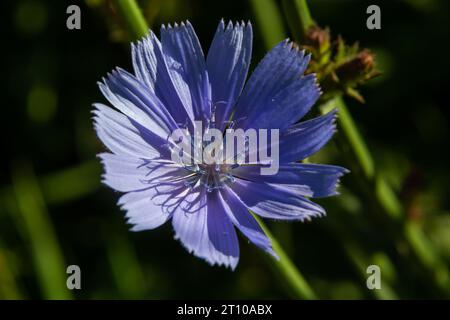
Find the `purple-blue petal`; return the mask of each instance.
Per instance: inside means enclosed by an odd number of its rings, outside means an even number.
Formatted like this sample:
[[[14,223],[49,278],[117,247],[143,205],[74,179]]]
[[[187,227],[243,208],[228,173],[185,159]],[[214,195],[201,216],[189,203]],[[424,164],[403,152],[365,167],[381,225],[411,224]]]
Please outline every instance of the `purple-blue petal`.
[[[163,184],[170,184],[183,179],[190,173],[176,164],[165,161],[153,160],[147,160],[108,153],[103,153],[98,155],[101,159],[104,166],[103,182],[115,190],[122,192],[126,192],[147,189],[150,187]]]
[[[295,188],[301,195],[315,198],[332,196],[337,194],[337,187],[339,182],[339,178],[349,171],[342,167],[330,165],[292,163],[290,164],[284,164],[280,165],[278,173],[274,175],[260,175],[260,166],[243,166],[233,170],[233,174],[237,177],[255,182],[262,183],[280,184],[285,185],[290,188]]]
[[[138,231],[155,229],[163,224],[171,218],[172,214],[164,210],[162,206],[154,203],[153,199],[157,192],[155,188],[150,188],[145,190],[130,192],[125,194],[119,199],[118,203],[126,213],[127,222],[134,226],[130,229],[133,231]]]
[[[244,88],[243,92],[237,104],[235,115],[233,117],[238,123],[240,127],[248,128],[252,125],[248,121],[268,108],[268,104],[281,92],[295,83],[300,80],[309,62],[310,56],[305,56],[304,51],[299,51],[297,46],[287,40],[284,40],[272,49],[257,66]],[[308,109],[299,104],[299,109]],[[291,121],[296,121],[300,119],[288,119]],[[277,118],[282,115],[278,113]]]
[[[236,23],[235,25],[230,21],[226,27],[223,19],[218,26],[207,56],[207,68],[211,85],[212,103],[212,107],[215,112],[215,120],[222,130],[229,119],[234,106],[243,88],[250,63],[252,48],[252,28],[250,23]]]
[[[287,188],[281,185],[253,182],[237,178],[235,183],[231,185],[231,188],[240,199],[247,207],[251,211],[262,217],[267,218],[283,220],[307,220],[313,217],[321,216],[325,214],[325,210],[320,206],[312,202],[299,194],[295,188]]]
[[[145,167],[143,166],[144,160],[127,156],[122,156],[109,153],[103,153],[98,155],[101,160],[104,167],[103,183],[104,183],[113,189],[122,192],[126,192],[147,189],[149,186],[141,181],[145,176],[147,171]]]
[[[110,74],[104,82],[99,84],[100,88],[105,96],[113,106],[130,118],[137,122],[163,139],[166,139],[174,130],[179,127],[169,112],[155,94],[151,92],[148,88],[131,74],[121,69],[119,69]]]
[[[255,245],[278,259],[278,257],[273,250],[271,242],[262,229],[254,217],[250,213],[245,205],[231,189],[227,188],[218,193],[218,197],[228,216],[234,225]]]
[[[280,135],[279,150],[279,155],[280,163],[287,163],[302,160],[310,156],[320,150],[332,137],[336,129],[335,123],[336,115],[336,109],[327,114],[313,119],[296,124],[288,128]]]
[[[94,125],[99,138],[109,150],[116,154],[124,155],[128,155],[135,158],[152,159],[161,156],[161,153],[166,151],[158,147],[166,142],[124,115],[107,106],[100,104],[94,104],[95,110],[93,111],[94,115]]]
[[[205,120],[210,118],[211,112],[211,90],[204,55],[198,39],[194,30],[189,21],[185,23],[165,26],[161,27],[161,38],[162,48],[170,75],[174,81],[184,81],[187,85],[189,89],[191,98],[191,103],[195,120]]]
[[[267,98],[264,104],[257,111],[249,115],[245,122],[246,126],[256,129],[263,128],[274,128],[279,129],[281,133],[283,130],[299,120],[308,112],[320,96],[320,92],[316,82],[316,78],[314,74],[309,74],[293,82],[289,85],[272,96]]]
[[[133,67],[137,78],[149,88],[161,101],[177,122],[183,124],[187,123],[191,128],[194,117],[192,108],[191,95],[187,83],[180,77],[173,78],[171,73],[168,68],[162,49],[161,44],[153,32],[151,30],[149,35],[132,45],[132,53]]]
[[[200,195],[191,213],[180,210],[175,211],[173,215],[172,222],[175,232],[175,237],[178,238],[187,250],[196,256],[204,259],[212,265],[223,265],[234,269],[238,263],[239,257],[239,246],[236,232],[232,223],[226,213],[223,207],[217,198],[217,192],[207,193],[203,187],[198,192]]]

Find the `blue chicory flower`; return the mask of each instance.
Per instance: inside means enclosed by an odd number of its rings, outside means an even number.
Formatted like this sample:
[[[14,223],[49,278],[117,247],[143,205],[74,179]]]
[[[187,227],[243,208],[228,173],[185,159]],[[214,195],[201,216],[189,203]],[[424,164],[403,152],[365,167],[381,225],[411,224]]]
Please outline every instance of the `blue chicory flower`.
[[[102,104],[94,104],[94,118],[97,135],[110,151],[99,155],[104,166],[103,182],[114,190],[124,193],[118,201],[134,231],[155,229],[170,219],[177,237],[188,251],[210,263],[236,268],[239,257],[239,247],[235,227],[256,246],[275,256],[271,243],[249,210],[260,217],[281,220],[303,220],[325,215],[324,209],[308,199],[335,195],[339,179],[347,170],[339,166],[297,163],[319,150],[328,142],[335,130],[335,111],[310,120],[298,123],[318,99],[320,91],[314,74],[303,75],[311,58],[286,39],[277,45],[260,62],[244,87],[251,59],[252,43],[252,28],[250,23],[225,23],[220,21],[206,59],[192,25],[188,22],[161,28],[161,41],[151,32],[143,39],[132,45],[134,75],[118,68],[99,84],[100,90],[116,110]],[[224,131],[229,119],[235,119],[234,125],[243,129],[279,128],[279,172],[274,175],[260,175],[259,165],[226,166],[218,170],[208,170],[208,179],[204,170],[188,168],[172,161],[166,137],[177,128],[183,127],[192,132],[195,120],[210,126],[211,119]]]

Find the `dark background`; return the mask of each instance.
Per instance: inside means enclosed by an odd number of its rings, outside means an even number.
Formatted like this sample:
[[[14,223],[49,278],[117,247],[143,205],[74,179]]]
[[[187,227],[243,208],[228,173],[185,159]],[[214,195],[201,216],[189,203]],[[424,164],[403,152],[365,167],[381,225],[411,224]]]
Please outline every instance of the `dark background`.
[[[104,150],[94,133],[91,116],[92,102],[105,102],[95,83],[118,65],[131,71],[130,45],[124,26],[108,1],[98,0],[78,1],[18,0],[2,2],[1,116],[0,231],[0,298],[261,298],[285,298],[292,297],[266,261],[267,257],[241,237],[241,259],[235,272],[221,267],[213,267],[189,254],[174,238],[170,222],[155,230],[137,233],[129,232],[122,213],[115,204],[119,195],[100,184],[101,169],[95,155]],[[443,0],[403,1],[309,0],[312,17],[321,25],[329,27],[334,35],[340,34],[349,42],[357,41],[374,52],[382,75],[361,88],[367,104],[348,100],[350,110],[369,147],[377,165],[400,198],[406,210],[408,219],[415,219],[445,263],[447,270],[450,263],[449,164],[448,130],[449,112],[449,75],[448,40],[450,36],[449,2]],[[269,226],[320,298],[376,298],[377,294],[366,289],[364,270],[369,261],[382,265],[382,271],[398,298],[443,298],[443,294],[428,284],[429,277],[401,258],[403,244],[394,244],[368,216],[370,205],[359,194],[351,178],[343,178],[342,197],[319,202],[327,209],[328,217],[305,223],[270,222]],[[266,52],[259,27],[250,1],[212,1],[151,0],[140,2],[149,24],[158,35],[160,24],[190,19],[206,52],[220,18],[252,21],[255,36],[252,69]],[[82,271],[82,290],[69,292],[65,287],[65,267],[71,264],[79,265]],[[82,29],[70,31],[66,28],[66,7],[74,2],[81,6]],[[374,2],[382,8],[382,30],[366,29],[366,7]],[[331,142],[317,157],[319,161],[345,165]]]

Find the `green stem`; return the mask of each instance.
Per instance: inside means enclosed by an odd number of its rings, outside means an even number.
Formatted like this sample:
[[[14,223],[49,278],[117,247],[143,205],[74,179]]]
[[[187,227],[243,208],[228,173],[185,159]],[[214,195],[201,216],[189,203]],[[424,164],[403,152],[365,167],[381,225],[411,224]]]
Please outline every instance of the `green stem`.
[[[114,4],[117,9],[119,13],[122,17],[133,40],[137,40],[141,38],[146,35],[148,31],[148,27],[145,19],[135,0],[114,0]]]
[[[17,274],[15,263],[10,261],[13,253],[8,251],[0,239],[0,300],[17,300],[24,299],[21,293],[18,285],[16,280]]]
[[[254,214],[253,215],[265,233],[271,241],[273,249],[278,256],[279,260],[274,259],[276,258],[271,257],[272,264],[285,281],[285,282],[289,287],[290,291],[298,298],[303,299],[317,299],[316,295],[305,279],[295,266],[284,250],[278,242],[273,236],[262,220]]]
[[[290,28],[294,38],[298,41],[301,41],[300,37],[305,35],[308,29],[315,25],[315,23],[311,17],[309,9],[306,0],[283,0],[282,2],[283,10],[287,18],[288,22]]]
[[[26,163],[14,166],[12,173],[13,186],[17,203],[17,209],[11,208],[13,212],[11,212],[16,222],[18,229],[23,232],[23,237],[29,245],[36,268],[44,296],[48,299],[71,299],[71,294],[66,285],[66,265],[64,261],[62,252],[44,201],[41,190],[30,164]]]
[[[371,254],[361,245],[361,241],[355,232],[348,232],[349,223],[355,219],[359,213],[359,210],[362,206],[362,201],[355,196],[352,191],[347,189],[343,186],[340,187],[341,196],[331,199],[330,203],[335,208],[336,212],[343,212],[339,215],[332,214],[328,215],[326,226],[330,232],[340,244],[340,246],[346,253],[347,257],[353,266],[361,281],[365,283],[368,276],[367,271],[367,267],[374,264],[379,266],[383,271],[383,276],[381,279],[381,289],[374,290],[370,290],[370,294],[377,299],[396,299],[398,296],[393,287],[397,277],[398,273],[393,263],[389,257],[381,252],[375,254]]]
[[[271,48],[281,41],[286,38],[286,33],[283,26],[282,19],[275,2],[272,0],[250,0],[250,2],[252,9],[257,21],[260,22],[258,26],[261,31],[262,38],[267,49]]]
[[[339,124],[342,129],[347,141],[348,141],[352,148],[356,158],[364,175],[368,179],[373,179],[375,170],[374,169],[374,163],[368,149],[361,136],[342,98],[338,97],[327,105],[332,108],[338,108],[339,112]],[[323,113],[330,111],[324,109]]]
[[[356,172],[354,172],[357,176],[362,177],[363,183],[370,189],[370,193],[374,194],[378,203],[385,213],[394,221],[400,221],[403,216],[402,206],[395,194],[389,185],[380,174],[376,174],[374,162],[369,150],[354,121],[342,97],[338,96],[320,107],[322,114],[327,113],[336,107],[338,110],[338,124],[340,136],[343,140],[342,147],[350,149],[345,153],[351,153],[352,157],[352,166]]]
[[[343,248],[350,259],[353,263],[361,277],[361,281],[364,282],[367,280],[368,275],[366,271],[368,266],[376,263],[372,261],[360,247],[354,242],[347,242]],[[393,300],[399,298],[391,286],[385,278],[386,277],[381,277],[381,289],[371,290],[371,294],[373,294],[376,299],[385,300]],[[383,265],[379,267],[384,271]]]
[[[124,299],[142,299],[146,295],[148,282],[145,277],[144,273],[138,259],[134,248],[126,237],[122,233],[121,231],[107,228],[108,234],[113,234],[116,236],[112,238],[108,237],[107,253],[114,280],[118,290]]]

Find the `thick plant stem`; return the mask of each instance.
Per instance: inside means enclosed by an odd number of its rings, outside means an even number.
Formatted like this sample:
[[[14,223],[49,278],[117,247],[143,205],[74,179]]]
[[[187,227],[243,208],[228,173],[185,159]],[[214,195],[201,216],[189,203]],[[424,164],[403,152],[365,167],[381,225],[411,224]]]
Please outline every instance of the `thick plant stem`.
[[[271,262],[283,277],[287,286],[291,288],[294,293],[296,298],[305,299],[314,299],[315,295],[311,288],[286,254],[283,249],[276,240],[271,235],[268,230],[261,221],[259,221],[261,226],[268,234],[272,242],[273,248],[281,260],[270,259]],[[127,24],[130,34],[133,34],[135,39],[142,37],[147,31],[147,26],[145,20],[142,22],[143,17],[135,2],[131,0],[116,0],[115,3],[121,9],[119,10]],[[137,22],[133,21],[135,18]]]
[[[308,6],[305,0],[282,0],[282,4],[284,13],[287,18],[289,26],[291,30],[293,36],[297,41],[301,42],[301,38],[307,31],[307,30],[315,25],[315,23],[311,17]]]
[[[114,4],[125,23],[128,31],[130,35],[133,40],[137,40],[143,37],[148,31],[148,27],[145,19],[135,0],[114,0]]]
[[[271,241],[273,249],[280,259],[278,260],[272,257],[270,259],[273,265],[281,276],[283,278],[287,280],[286,283],[289,287],[290,290],[296,298],[305,299],[315,299],[317,298],[314,292],[311,288],[308,283],[287,255],[284,250],[265,225],[262,220],[258,218],[254,213],[253,215],[265,233]]]
[[[282,22],[282,18],[280,12],[279,12],[275,2],[272,0],[250,0],[250,2],[252,9],[257,21],[264,21],[264,23],[260,23],[259,27],[263,36],[262,39],[266,48],[271,48],[285,38],[286,33],[283,26]]]
[[[365,142],[358,129],[342,97],[338,96],[320,107],[322,114],[327,113],[336,107],[338,110],[338,128],[345,147],[349,149],[347,153],[351,153],[354,173],[361,177],[369,186],[371,190],[377,199],[384,212],[393,220],[399,221],[403,217],[402,207],[395,194],[388,184],[380,175],[375,173],[375,167],[373,159]]]

